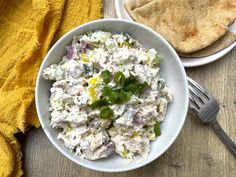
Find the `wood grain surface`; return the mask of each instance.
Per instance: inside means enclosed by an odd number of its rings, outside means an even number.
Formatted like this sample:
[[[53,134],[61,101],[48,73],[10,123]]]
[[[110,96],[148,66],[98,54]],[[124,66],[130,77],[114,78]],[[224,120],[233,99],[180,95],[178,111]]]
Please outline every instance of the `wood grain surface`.
[[[25,136],[21,136],[22,151],[24,155],[23,162],[24,176],[27,177],[150,177],[236,177],[236,160],[213,131],[210,126],[203,124],[189,112],[184,126],[180,134],[174,143],[165,154],[153,162],[139,169],[127,172],[117,173],[105,173],[93,171],[79,166],[65,157],[57,150],[53,146],[49,141],[41,128],[28,131]],[[217,61],[207,65],[199,67],[187,69],[187,74],[195,80],[200,83],[212,93],[220,103],[220,112],[218,118],[221,125],[234,141],[236,141],[236,93],[235,89],[236,85],[236,47],[231,52]],[[116,17],[115,13],[113,0],[104,0],[104,18]]]

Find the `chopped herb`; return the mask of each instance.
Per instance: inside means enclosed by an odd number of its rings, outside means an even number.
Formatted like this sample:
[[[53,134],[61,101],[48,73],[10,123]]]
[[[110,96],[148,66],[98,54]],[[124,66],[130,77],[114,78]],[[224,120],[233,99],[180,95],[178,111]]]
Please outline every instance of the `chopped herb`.
[[[126,46],[127,48],[131,48],[133,46],[128,42],[124,41],[122,45],[122,47]]]
[[[122,90],[117,90],[119,91],[114,91],[112,95],[111,96],[110,94],[110,98],[114,96],[113,95],[117,95],[115,97],[117,98],[112,100],[114,100],[113,103],[120,104],[125,103],[123,102],[128,102],[130,99],[130,94],[129,96],[127,92],[126,94],[126,92]]]
[[[135,83],[132,83],[124,87],[124,89],[127,93],[128,92],[136,93],[139,88],[139,84]]]
[[[165,83],[164,79],[160,79],[159,81],[158,79],[157,90],[160,90],[164,88],[165,87]]]
[[[124,157],[127,157],[128,153],[127,149],[124,147],[124,149],[122,153],[120,154]]]
[[[131,96],[127,93],[122,90],[120,90],[119,93],[119,99],[121,103],[128,102],[131,98]]]
[[[125,79],[124,86],[126,86],[133,83],[137,83],[138,82],[136,78],[132,75],[130,77]]]
[[[124,90],[127,92],[132,92],[134,94],[141,94],[148,86],[147,82],[145,82],[141,84],[136,82],[137,83],[132,83],[124,87]]]
[[[112,89],[108,87],[104,87],[102,90],[102,96],[109,96],[110,94],[113,90]]]
[[[93,67],[93,71],[96,73],[100,72],[99,71],[99,69],[94,66]]]
[[[83,64],[83,66],[85,74],[89,75],[91,73],[91,69],[87,64]]]
[[[110,80],[111,75],[110,71],[106,70],[101,73],[101,77],[102,77],[104,82],[107,84],[111,81]]]
[[[157,122],[156,123],[154,126],[154,131],[156,136],[160,136],[161,135],[160,124],[161,123]]]
[[[119,71],[119,72],[116,73],[114,77],[114,81],[115,81],[117,85],[122,86],[123,86],[125,81],[125,77],[123,73]]]
[[[152,60],[154,61],[152,62],[153,66],[158,66],[160,62],[160,59],[158,57],[158,56]]]
[[[115,103],[119,102],[119,96],[118,91],[112,91],[109,95],[108,100],[109,98],[109,101],[113,102],[111,103]]]
[[[107,107],[106,107],[102,108],[102,109],[100,113],[100,118],[105,119],[109,119],[112,115],[113,117],[113,112],[111,108]]]
[[[120,89],[121,90],[113,90],[110,88],[104,87],[102,91],[102,95],[108,99],[111,103],[116,104],[123,104],[121,103],[127,102],[131,99],[130,95],[124,91]]]
[[[128,42],[131,37],[128,33],[126,33],[122,32],[121,35],[123,35],[125,42]]]
[[[160,112],[160,104],[156,105],[156,108],[157,112]]]
[[[139,135],[139,132],[138,131],[134,131],[131,136],[130,138],[133,139]]]
[[[90,45],[92,49],[94,48],[98,48],[100,44],[100,42],[98,41],[96,42],[90,42]]]
[[[101,90],[102,94],[102,99],[96,101],[90,106],[94,109],[98,107],[105,106],[106,106],[110,103],[111,104],[121,104],[127,102],[131,99],[131,94],[141,94],[149,85],[148,86],[147,82],[139,83],[139,81],[133,76],[128,77],[130,78],[125,78],[124,74],[120,71],[116,73],[114,77],[114,81],[118,84],[116,86],[112,88],[113,87],[106,86]],[[107,70],[106,70],[102,72],[102,76],[105,83],[106,78],[111,77],[110,72]]]
[[[140,84],[139,91],[139,93],[141,93],[150,86],[148,84],[147,82],[142,82],[144,83]]]
[[[109,103],[107,99],[103,98],[95,101],[90,105],[92,109],[95,109],[100,107],[109,105]]]

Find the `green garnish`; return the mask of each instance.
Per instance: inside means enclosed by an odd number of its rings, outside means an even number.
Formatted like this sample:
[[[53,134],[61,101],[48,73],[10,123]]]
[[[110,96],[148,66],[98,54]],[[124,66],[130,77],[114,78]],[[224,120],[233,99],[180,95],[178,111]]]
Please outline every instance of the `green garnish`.
[[[159,81],[158,79],[158,85],[157,83],[158,87],[157,85],[157,90],[160,90],[164,88],[165,87],[165,83],[164,79],[160,79]]]
[[[155,59],[154,57],[153,63],[152,61],[153,66],[158,66],[160,62],[160,60],[157,56]]]
[[[109,101],[111,101],[113,103],[117,103],[119,99],[119,95],[117,91],[111,91],[108,96]]]
[[[136,83],[132,83],[124,87],[124,89],[127,93],[128,92],[136,93],[136,92],[139,88],[139,84]]]
[[[92,109],[95,109],[100,107],[109,105],[109,103],[107,99],[103,98],[95,101],[90,105]]]
[[[160,124],[161,123],[157,122],[156,123],[154,126],[154,131],[156,136],[160,136],[161,135]]]
[[[147,82],[142,83],[134,82],[136,83],[132,83],[124,87],[124,90],[127,92],[132,92],[134,94],[141,94],[148,86]]]
[[[124,83],[124,87],[130,84],[134,83],[138,83],[137,79],[132,75],[130,77],[126,78]]]
[[[121,104],[125,102],[127,102],[131,99],[129,94],[122,90],[116,90],[114,91],[109,95],[109,99],[112,103],[117,104]]]
[[[102,77],[104,82],[107,84],[111,81],[110,80],[111,75],[110,71],[106,70],[101,73],[101,77]]]
[[[100,118],[105,119],[107,119],[111,117],[112,115],[113,117],[113,112],[111,108],[108,107],[104,107],[104,109],[103,107],[100,113]]]
[[[131,48],[133,46],[128,42],[124,41],[122,45],[122,47],[126,46],[127,48]]]
[[[156,107],[157,112],[160,112],[160,104],[157,104]]]
[[[142,93],[145,89],[149,87],[148,83],[146,81],[141,84],[140,85],[139,89],[139,93]]]
[[[109,96],[110,94],[113,90],[112,89],[108,87],[104,87],[102,90],[102,95],[105,96]]]
[[[93,71],[96,73],[100,72],[99,71],[99,69],[94,66],[93,67]]]
[[[123,73],[119,71],[119,72],[116,73],[114,77],[114,81],[115,81],[117,85],[122,86],[123,86],[125,81],[125,77]]]
[[[128,153],[127,148],[126,150],[125,147],[123,152],[121,152],[121,154],[123,157],[127,157]]]
[[[130,138],[133,139],[139,135],[139,132],[138,131],[134,131],[131,136]]]
[[[83,66],[85,74],[87,74],[87,75],[91,73],[91,69],[88,65],[84,64],[83,65]]]
[[[139,82],[135,77],[131,75],[130,77],[126,78],[125,77],[123,73],[119,71],[119,72],[116,73],[114,77],[114,81],[115,81],[117,85],[115,86],[119,86],[117,90],[117,87],[112,88],[107,86],[102,89],[102,96],[107,98],[111,103],[116,104],[120,104],[126,102],[130,100],[130,93],[135,94],[141,94],[149,85],[148,86],[147,82],[139,83]],[[103,74],[106,75],[108,74]],[[109,77],[110,79],[110,76]]]
[[[55,106],[57,110],[59,110],[63,109],[63,104],[64,104],[62,99],[58,99],[54,101]]]
[[[102,94],[101,99],[97,100],[90,105],[92,109],[101,108],[100,115],[101,118],[104,119],[110,118],[113,114],[113,112],[111,108],[107,107],[108,105],[115,104],[121,104],[127,102],[131,99],[131,94],[141,94],[148,86],[147,82],[141,83],[133,76],[128,77],[130,78],[125,78],[124,74],[120,71],[115,74],[114,79],[116,86],[112,88],[108,85],[106,86],[101,90]],[[104,82],[107,84],[110,82],[111,74],[108,70],[106,70],[101,73],[101,77],[102,77]]]
[[[129,94],[122,90],[120,90],[119,93],[119,99],[120,103],[128,102],[131,98],[131,96]]]
[[[122,104],[120,103],[128,102],[130,99],[130,95],[121,89],[117,90],[107,87],[104,87],[102,90],[102,96],[106,98],[113,104]]]

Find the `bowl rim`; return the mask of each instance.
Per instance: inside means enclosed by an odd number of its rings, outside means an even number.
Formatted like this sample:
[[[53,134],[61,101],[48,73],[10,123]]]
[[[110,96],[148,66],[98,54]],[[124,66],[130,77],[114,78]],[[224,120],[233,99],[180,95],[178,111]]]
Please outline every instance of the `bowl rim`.
[[[150,163],[155,160],[166,152],[174,142],[182,129],[187,116],[188,109],[189,99],[188,100],[189,94],[188,85],[186,72],[182,63],[179,57],[176,52],[173,48],[160,34],[156,32],[152,29],[142,24],[135,22],[127,20],[121,19],[112,18],[108,18],[106,19],[100,19],[88,22],[74,28],[68,32],[63,35],[50,49],[47,53],[42,62],[39,69],[36,81],[35,92],[35,99],[36,109],[40,124],[47,137],[54,146],[60,152],[66,157],[75,163],[86,168],[91,169],[96,171],[107,172],[121,172],[133,170],[144,166]],[[145,161],[145,162],[137,164],[136,166],[123,168],[123,169],[116,170],[112,170],[105,168],[100,168],[96,166],[92,165],[89,165],[72,158],[69,154],[65,153],[63,149],[61,149],[59,145],[55,142],[50,134],[50,132],[46,130],[44,121],[40,111],[38,97],[38,93],[40,78],[43,72],[43,67],[48,59],[48,58],[57,46],[59,44],[69,35],[74,32],[80,29],[97,23],[104,22],[115,22],[113,21],[120,23],[125,23],[138,26],[137,27],[143,28],[148,31],[155,35],[168,47],[175,57],[180,68],[181,74],[182,75],[184,76],[183,81],[184,79],[184,92],[186,97],[185,100],[185,107],[183,107],[183,118],[180,122],[175,134],[172,137],[171,141],[167,144],[165,148],[163,148],[159,155],[154,156]]]

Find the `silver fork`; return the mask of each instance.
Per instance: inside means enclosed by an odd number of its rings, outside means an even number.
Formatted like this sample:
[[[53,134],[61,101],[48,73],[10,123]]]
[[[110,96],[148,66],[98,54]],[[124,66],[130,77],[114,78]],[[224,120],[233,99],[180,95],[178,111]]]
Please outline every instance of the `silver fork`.
[[[216,118],[217,114],[219,111],[219,105],[215,98],[210,94],[199,84],[190,78],[188,76],[189,88],[190,93],[189,95],[190,101],[190,105],[189,105],[194,114],[201,120],[205,123],[210,123],[216,133],[221,139],[232,153],[233,153],[234,157],[236,157],[236,145],[225,132],[221,127],[218,122]]]

